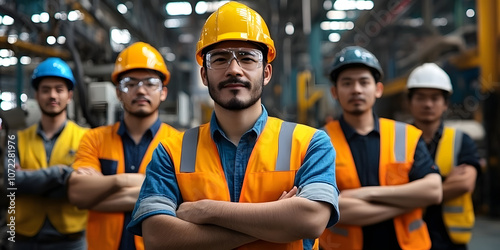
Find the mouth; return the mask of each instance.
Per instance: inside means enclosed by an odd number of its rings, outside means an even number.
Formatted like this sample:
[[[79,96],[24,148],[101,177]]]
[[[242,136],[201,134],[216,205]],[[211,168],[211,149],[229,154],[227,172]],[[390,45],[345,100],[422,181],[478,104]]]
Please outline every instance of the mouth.
[[[132,104],[137,104],[135,103],[140,104],[150,104],[150,101],[146,99],[140,98],[142,99],[136,99],[132,101]]]
[[[365,103],[365,100],[363,99],[356,98],[355,99],[351,99],[350,98],[349,103]]]
[[[224,85],[223,84],[223,88],[246,88],[247,86],[245,84],[241,83],[229,83]]]

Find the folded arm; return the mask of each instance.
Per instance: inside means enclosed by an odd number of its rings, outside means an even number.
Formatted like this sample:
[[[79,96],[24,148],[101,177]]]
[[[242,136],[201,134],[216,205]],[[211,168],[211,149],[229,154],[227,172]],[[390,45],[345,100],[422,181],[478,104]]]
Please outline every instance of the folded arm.
[[[142,226],[143,236],[146,249],[201,249],[206,250],[233,249],[256,240],[255,238],[229,229],[213,225],[201,225],[182,220],[176,217],[163,214],[149,217],[143,221]],[[175,235],[175,237],[164,237],[167,235]]]
[[[338,223],[341,224],[348,225],[365,226],[375,224],[395,217],[407,212],[411,211],[411,209],[394,206],[385,204],[375,203],[368,202],[360,199],[353,198],[343,197],[342,192],[339,201],[339,209],[343,212]]]
[[[180,205],[176,215],[181,219],[198,224],[210,224],[215,225],[246,234],[262,240],[279,243],[284,243],[306,238],[318,238],[324,230],[330,217],[331,209],[331,205],[323,202],[312,201],[301,197],[293,197],[272,202],[258,203],[239,203],[210,200],[203,200],[195,202],[185,202]]]
[[[380,186],[370,186],[362,187],[357,189],[343,190],[342,195],[363,200],[370,202],[380,203],[405,208],[412,208],[425,207],[432,204],[437,204],[441,202],[442,198],[442,193],[441,176],[436,173],[431,173],[422,178],[402,185]]]
[[[111,195],[117,193],[124,195],[128,195],[128,193],[122,190],[122,188],[133,187],[140,187],[144,178],[144,174],[125,174],[109,175],[105,176],[101,174],[89,172],[83,172],[91,169],[80,169],[72,173],[69,179],[69,185],[68,194],[70,202],[83,209],[93,209],[93,207],[104,201]],[[114,203],[110,203],[100,204],[99,209],[112,209],[112,207],[105,208],[105,204],[114,205]],[[116,195],[111,197],[111,199],[116,200],[118,195]],[[125,212],[129,210],[121,210]]]
[[[462,164],[462,165],[454,167],[443,183],[443,201],[447,201],[453,199],[462,195],[466,193],[471,193],[474,191],[476,180],[477,174],[477,170],[471,165],[466,164]]]
[[[113,212],[132,211],[137,200],[140,192],[140,186],[136,186],[132,187],[124,187],[120,189],[116,192],[110,195],[104,200],[91,207],[92,211],[93,210],[104,212]]]
[[[51,166],[51,167],[38,170],[16,170],[15,186],[17,187],[19,193],[25,194],[38,195],[48,197],[57,198],[61,198],[66,196],[66,183],[67,179],[72,172],[72,168],[62,165]]]

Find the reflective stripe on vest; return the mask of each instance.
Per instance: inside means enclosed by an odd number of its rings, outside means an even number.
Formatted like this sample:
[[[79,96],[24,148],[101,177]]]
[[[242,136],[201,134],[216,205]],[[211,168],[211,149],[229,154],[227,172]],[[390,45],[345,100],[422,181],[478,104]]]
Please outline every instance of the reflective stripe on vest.
[[[399,122],[395,122],[395,137],[394,150],[395,158],[397,162],[405,162],[406,160],[406,124]]]
[[[289,122],[283,122],[281,125],[281,129],[279,134],[278,153],[275,169],[277,171],[290,171],[290,161],[292,142],[293,134],[295,127],[297,124]],[[182,145],[181,159],[180,168],[180,173],[191,173],[195,172],[195,166],[196,158],[192,155],[196,155],[198,143],[199,127],[198,127],[187,130],[184,134]]]
[[[450,239],[456,244],[467,244],[470,240],[472,234],[471,233],[475,220],[471,195],[470,193],[465,193],[465,194],[443,203],[442,207],[443,211],[443,220],[448,232]],[[448,127],[443,127],[443,133],[440,139],[436,153],[435,160],[440,169],[441,175],[446,177],[458,163],[458,157],[461,149],[463,134],[461,131]]]

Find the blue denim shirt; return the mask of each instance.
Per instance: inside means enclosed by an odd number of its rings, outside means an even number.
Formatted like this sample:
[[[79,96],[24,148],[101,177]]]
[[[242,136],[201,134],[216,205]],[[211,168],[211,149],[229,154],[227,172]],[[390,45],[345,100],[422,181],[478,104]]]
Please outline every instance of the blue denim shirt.
[[[132,222],[128,225],[128,229],[135,234],[142,235],[141,222],[151,216],[161,214],[176,216],[176,211],[179,205],[183,202],[179,187],[176,180],[174,167],[170,157],[161,144],[155,151],[146,172],[146,177],[133,213]],[[338,203],[338,190],[336,185],[334,168],[335,152],[329,138],[324,131],[318,130],[312,138],[302,165],[296,175],[295,184],[299,189],[298,196],[317,201],[322,201],[333,205],[333,209],[328,226],[335,224],[339,220]],[[231,143],[217,123],[215,114],[212,115],[212,119],[210,123],[211,135],[218,149],[222,165],[224,170],[232,201],[238,201],[242,186],[248,161],[256,141],[265,126],[268,116],[266,109],[262,106],[263,112],[252,128],[243,135],[237,146]],[[305,242],[305,248],[310,250],[311,242]]]

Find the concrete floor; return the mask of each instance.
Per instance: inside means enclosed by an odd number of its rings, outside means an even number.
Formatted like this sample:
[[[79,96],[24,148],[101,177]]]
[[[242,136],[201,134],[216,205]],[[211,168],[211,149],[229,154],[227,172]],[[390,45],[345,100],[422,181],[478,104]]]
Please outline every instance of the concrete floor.
[[[475,225],[473,231],[471,242],[469,244],[469,250],[500,250],[500,219],[498,218],[493,219],[489,217],[483,216],[477,216]]]

